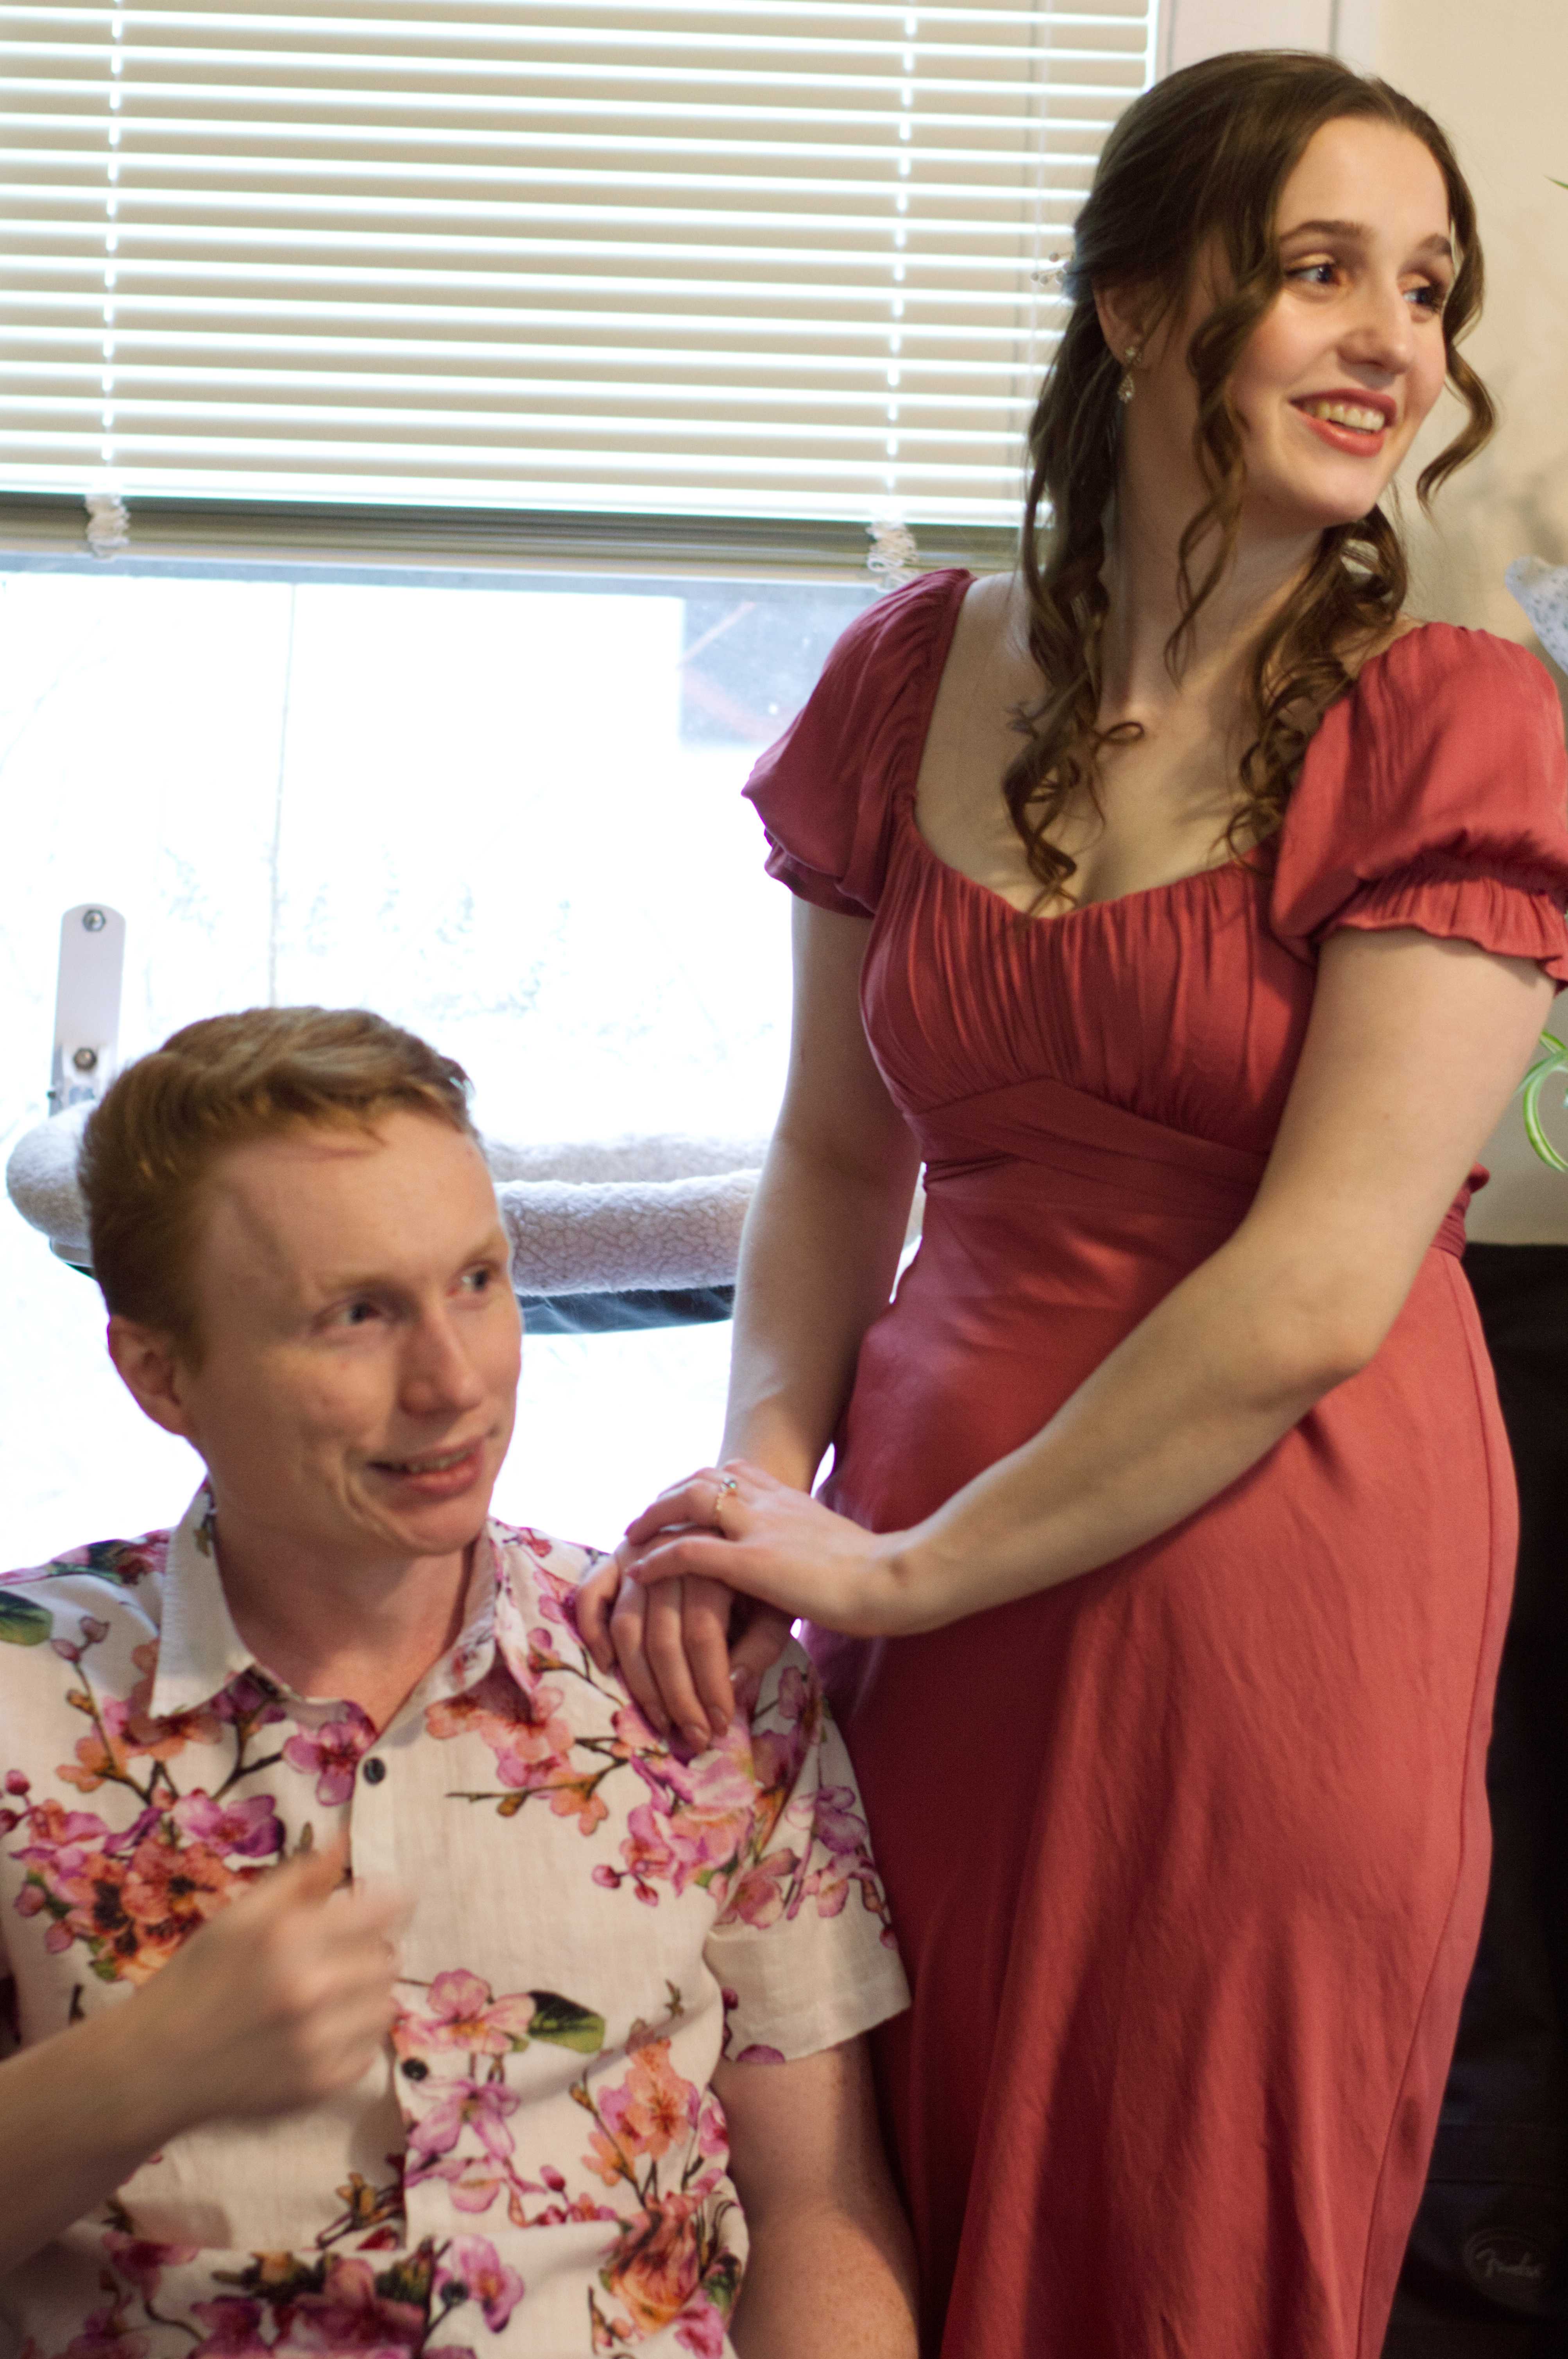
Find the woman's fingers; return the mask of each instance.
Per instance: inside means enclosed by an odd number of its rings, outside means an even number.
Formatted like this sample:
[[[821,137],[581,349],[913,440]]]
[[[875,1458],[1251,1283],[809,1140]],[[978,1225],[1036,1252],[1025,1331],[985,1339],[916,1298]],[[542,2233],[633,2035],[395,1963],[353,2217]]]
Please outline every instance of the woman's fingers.
[[[626,1527],[626,1538],[635,1543],[643,1542],[670,1528],[686,1523],[711,1527],[715,1521],[715,1510],[725,1478],[717,1469],[706,1467],[663,1492]]]

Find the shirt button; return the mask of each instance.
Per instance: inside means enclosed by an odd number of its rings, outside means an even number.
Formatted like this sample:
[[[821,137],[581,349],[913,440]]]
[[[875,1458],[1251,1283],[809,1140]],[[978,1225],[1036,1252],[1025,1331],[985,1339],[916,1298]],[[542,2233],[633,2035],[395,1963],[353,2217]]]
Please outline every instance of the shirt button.
[[[383,1781],[387,1774],[384,1759],[373,1756],[363,1761],[362,1774],[366,1783],[376,1785]]]

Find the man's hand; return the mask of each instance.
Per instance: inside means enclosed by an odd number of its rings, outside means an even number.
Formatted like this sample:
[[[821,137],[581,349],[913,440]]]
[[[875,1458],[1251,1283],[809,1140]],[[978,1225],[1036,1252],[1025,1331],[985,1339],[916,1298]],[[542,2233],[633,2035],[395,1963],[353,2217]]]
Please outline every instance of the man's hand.
[[[387,2036],[395,2012],[393,1992],[397,1962],[392,1936],[407,1916],[408,1901],[395,1889],[339,1891],[349,1859],[346,1841],[279,1867],[201,1929],[136,1996],[143,2048],[177,2063],[185,2127],[224,2117],[266,2117],[310,2106],[351,2086],[367,2070]]]
[[[0,2067],[0,2273],[16,2267],[90,2211],[171,2137],[209,2119],[275,2116],[317,2104],[351,2085],[372,2063],[393,2021],[396,1959],[391,1936],[407,1913],[407,1901],[394,1890],[339,1893],[349,1853],[342,1842],[275,1870],[198,1931],[134,1996],[16,2054]]]
[[[585,1643],[600,1671],[620,1674],[650,1723],[664,1736],[677,1724],[696,1749],[703,1749],[727,1730],[738,1707],[736,1694],[754,1688],[783,1650],[791,1628],[790,1617],[736,1595],[722,1581],[695,1577],[671,1581],[652,1591],[624,1574],[619,1553],[584,1580],[578,1592],[578,1621]]]

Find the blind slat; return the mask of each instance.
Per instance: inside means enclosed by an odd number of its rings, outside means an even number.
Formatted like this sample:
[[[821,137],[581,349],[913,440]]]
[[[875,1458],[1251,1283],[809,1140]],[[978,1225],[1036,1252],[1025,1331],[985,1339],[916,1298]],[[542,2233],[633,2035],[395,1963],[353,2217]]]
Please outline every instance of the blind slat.
[[[0,5],[0,484],[16,491],[528,511],[1001,525],[1017,504],[1022,430],[1063,310],[1030,274],[1065,242],[1106,129],[1151,75],[1154,0],[905,6],[890,0],[458,0],[443,10],[390,0],[291,0],[256,9],[103,5]]]

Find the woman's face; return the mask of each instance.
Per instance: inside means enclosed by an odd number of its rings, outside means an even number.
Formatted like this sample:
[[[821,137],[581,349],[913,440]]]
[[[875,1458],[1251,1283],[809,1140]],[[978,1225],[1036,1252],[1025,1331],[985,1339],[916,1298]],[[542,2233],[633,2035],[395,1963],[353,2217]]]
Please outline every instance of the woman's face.
[[[1269,532],[1314,532],[1366,516],[1386,489],[1442,389],[1447,369],[1441,311],[1454,274],[1445,185],[1433,155],[1416,136],[1389,124],[1341,117],[1318,130],[1283,187],[1277,219],[1284,286],[1254,332],[1232,375],[1228,391],[1243,429],[1248,488],[1244,516]],[[1150,355],[1147,423],[1155,426],[1151,411],[1167,409],[1154,438],[1189,449],[1196,400],[1185,360],[1187,342],[1211,296],[1202,299]]]

